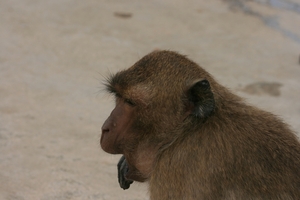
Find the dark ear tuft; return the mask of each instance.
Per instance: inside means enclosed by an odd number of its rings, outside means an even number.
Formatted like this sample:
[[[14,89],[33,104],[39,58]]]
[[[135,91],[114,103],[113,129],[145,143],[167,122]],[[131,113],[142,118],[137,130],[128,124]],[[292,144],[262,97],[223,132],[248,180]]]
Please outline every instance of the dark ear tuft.
[[[191,114],[199,118],[207,118],[214,111],[215,105],[214,97],[212,92],[210,86],[209,82],[206,80],[200,80],[191,86],[188,91],[188,96],[189,100],[193,105],[193,109],[191,112]]]

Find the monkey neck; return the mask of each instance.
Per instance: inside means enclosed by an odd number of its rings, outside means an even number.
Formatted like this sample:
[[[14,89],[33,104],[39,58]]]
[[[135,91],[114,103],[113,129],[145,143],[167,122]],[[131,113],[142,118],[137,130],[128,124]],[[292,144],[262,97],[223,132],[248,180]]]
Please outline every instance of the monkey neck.
[[[135,150],[129,153],[124,154],[125,157],[128,163],[129,170],[127,176],[127,178],[131,180],[135,180],[141,182],[143,182],[149,179],[153,170],[156,156],[156,152],[158,151],[158,147],[154,145],[150,145],[145,142],[141,142]],[[136,177],[140,177],[138,179],[134,178]]]

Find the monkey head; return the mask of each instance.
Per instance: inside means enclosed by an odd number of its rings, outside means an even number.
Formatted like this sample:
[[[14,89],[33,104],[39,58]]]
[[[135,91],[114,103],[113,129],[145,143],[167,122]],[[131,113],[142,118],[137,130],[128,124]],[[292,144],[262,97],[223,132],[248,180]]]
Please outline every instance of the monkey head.
[[[156,51],[147,55],[140,60],[128,69],[111,76],[107,79],[106,86],[107,91],[115,95],[116,105],[108,118],[103,125],[100,143],[104,151],[114,154],[124,154],[127,152],[134,151],[138,145],[145,143],[156,145],[162,145],[161,142],[167,143],[172,141],[188,121],[193,120],[204,120],[213,112],[215,107],[214,96],[211,87],[210,80],[212,80],[209,74],[202,69],[196,64],[185,57],[174,52],[166,51]]]

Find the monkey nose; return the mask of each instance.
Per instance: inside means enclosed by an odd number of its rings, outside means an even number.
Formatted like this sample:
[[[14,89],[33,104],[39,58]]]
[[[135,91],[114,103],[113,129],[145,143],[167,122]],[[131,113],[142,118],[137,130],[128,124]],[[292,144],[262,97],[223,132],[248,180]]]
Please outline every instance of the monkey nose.
[[[102,127],[102,134],[109,133],[110,131],[110,129],[108,128]]]
[[[102,134],[107,133],[111,132],[110,131],[110,127],[111,127],[109,120],[106,120],[102,126]]]

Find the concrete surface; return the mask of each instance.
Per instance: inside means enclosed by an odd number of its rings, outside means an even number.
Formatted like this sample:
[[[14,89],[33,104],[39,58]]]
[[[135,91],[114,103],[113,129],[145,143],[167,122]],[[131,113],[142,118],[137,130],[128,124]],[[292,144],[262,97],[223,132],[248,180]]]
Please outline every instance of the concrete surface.
[[[88,0],[84,1],[74,0],[0,0],[0,199],[7,200],[52,200],[78,199],[111,200],[120,199],[137,200],[148,199],[147,188],[144,184],[133,184],[129,190],[124,191],[118,187],[116,165],[119,157],[104,153],[99,146],[100,128],[113,107],[112,99],[102,92],[101,82],[106,75],[128,67],[144,55],[155,49],[169,49],[185,54],[205,68],[223,84],[247,99],[251,103],[281,116],[300,135],[300,66],[299,62],[300,46],[300,0],[258,0],[254,1],[232,0],[215,0],[209,1],[185,0],[126,0]]]

